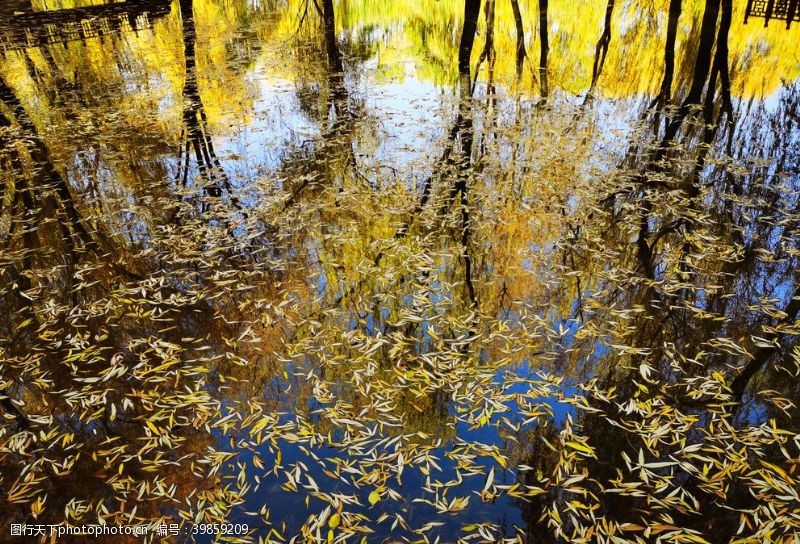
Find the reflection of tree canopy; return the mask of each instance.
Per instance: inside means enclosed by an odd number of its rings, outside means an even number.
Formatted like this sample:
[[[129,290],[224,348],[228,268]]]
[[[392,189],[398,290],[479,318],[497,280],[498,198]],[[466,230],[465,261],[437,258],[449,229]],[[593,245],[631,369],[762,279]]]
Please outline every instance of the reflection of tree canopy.
[[[405,4],[323,0],[256,5],[180,0],[151,33],[8,53],[0,71],[0,305],[7,319],[0,321],[0,481],[6,524],[27,520],[128,522],[249,519],[259,537],[360,538],[370,530],[393,537],[494,540],[515,535],[504,515],[523,523],[527,541],[654,540],[677,541],[779,540],[797,530],[798,265],[798,84],[787,79],[770,101],[748,101],[761,62],[732,30],[739,9],[728,0],[658,2],[645,8],[626,2],[596,2],[567,27],[565,3],[478,1]],[[424,161],[400,166],[379,156],[381,108],[368,100],[385,75],[379,64],[400,35],[421,60],[416,75],[452,85],[443,96],[444,123],[425,123]],[[241,74],[289,81],[281,98],[295,105],[311,136],[280,132],[276,161],[242,170],[226,144],[237,128],[226,125],[250,105]],[[266,50],[286,57],[276,74],[260,75]],[[517,96],[533,81],[545,101],[530,104]],[[659,67],[645,79],[629,67],[636,64]],[[570,94],[595,97],[574,107]]]
[[[150,520],[164,515],[163,507],[179,497],[186,498],[200,488],[213,487],[213,479],[203,484],[201,475],[177,459],[204,459],[210,438],[201,425],[216,410],[213,400],[199,388],[197,370],[178,364],[189,354],[176,352],[175,335],[157,333],[173,321],[176,334],[198,333],[199,329],[174,317],[169,289],[150,278],[136,282],[137,275],[124,269],[116,250],[106,250],[114,240],[100,237],[79,209],[63,175],[53,163],[44,142],[11,88],[0,80],[0,98],[6,111],[0,118],[4,128],[3,157],[9,226],[3,237],[3,289],[0,293],[3,311],[14,319],[4,320],[2,338],[4,424],[2,430],[4,460],[0,485],[7,500],[3,524],[24,522],[30,512],[42,523],[81,522],[119,519],[132,492],[145,499],[135,519]],[[166,295],[162,302],[145,299],[146,292]],[[160,475],[163,467],[176,465],[182,468]],[[174,367],[166,374],[153,371]]]

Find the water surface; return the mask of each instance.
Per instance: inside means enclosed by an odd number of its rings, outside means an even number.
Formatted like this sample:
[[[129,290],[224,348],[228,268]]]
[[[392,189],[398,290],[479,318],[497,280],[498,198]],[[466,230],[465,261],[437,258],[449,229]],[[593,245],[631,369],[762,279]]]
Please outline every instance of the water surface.
[[[187,0],[163,1],[13,0],[0,9],[0,491],[2,541],[20,524],[145,524],[151,531],[144,541],[324,542],[792,542],[800,528],[797,470],[800,454],[798,286],[800,163],[800,27],[745,16],[746,4],[719,0],[596,1],[583,2],[495,0],[349,1]]]

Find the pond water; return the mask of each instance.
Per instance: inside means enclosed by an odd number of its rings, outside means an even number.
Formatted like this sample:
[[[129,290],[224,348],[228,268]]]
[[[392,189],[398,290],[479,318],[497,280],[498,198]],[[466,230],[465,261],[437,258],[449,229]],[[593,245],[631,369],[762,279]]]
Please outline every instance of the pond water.
[[[147,535],[106,535],[111,542],[798,542],[800,439],[800,272],[800,25],[786,25],[791,2],[778,3],[764,20],[761,3],[724,0],[594,0],[589,2],[500,0],[124,0],[12,0],[0,9],[0,541],[51,541],[33,528],[47,525],[145,527]]]

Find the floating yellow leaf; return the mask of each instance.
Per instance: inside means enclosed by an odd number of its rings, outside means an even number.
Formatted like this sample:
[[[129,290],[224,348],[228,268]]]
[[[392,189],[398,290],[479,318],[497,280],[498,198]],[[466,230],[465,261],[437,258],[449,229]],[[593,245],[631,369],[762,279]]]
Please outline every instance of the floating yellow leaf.
[[[376,491],[372,491],[369,496],[368,500],[371,505],[374,505],[380,501],[380,494]]]
[[[566,446],[578,451],[594,457],[595,455],[594,450],[590,447],[584,444],[578,442],[570,441],[566,442]]]

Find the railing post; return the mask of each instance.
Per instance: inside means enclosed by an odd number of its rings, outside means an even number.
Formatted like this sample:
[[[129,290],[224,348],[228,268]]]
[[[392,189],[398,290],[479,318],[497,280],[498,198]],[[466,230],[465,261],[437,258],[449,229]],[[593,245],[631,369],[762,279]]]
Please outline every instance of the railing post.
[[[798,0],[790,0],[788,6],[787,12],[786,27],[787,30],[790,29],[792,23],[795,17],[796,13],[800,19],[800,13],[798,13]]]
[[[766,28],[771,18],[773,13],[775,0],[768,0],[765,16],[765,20],[764,27]]]

